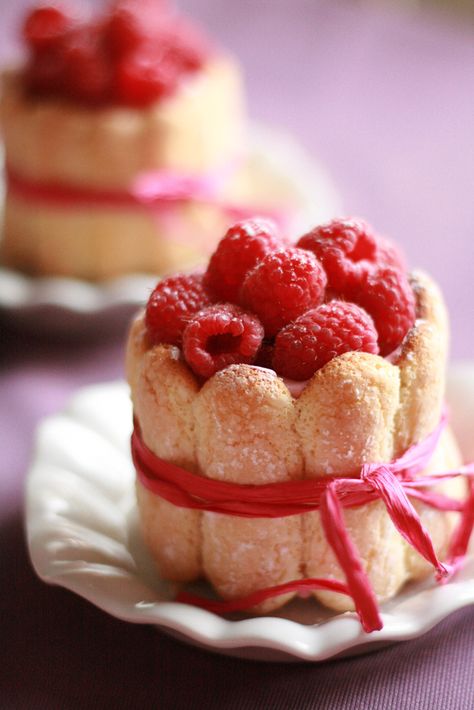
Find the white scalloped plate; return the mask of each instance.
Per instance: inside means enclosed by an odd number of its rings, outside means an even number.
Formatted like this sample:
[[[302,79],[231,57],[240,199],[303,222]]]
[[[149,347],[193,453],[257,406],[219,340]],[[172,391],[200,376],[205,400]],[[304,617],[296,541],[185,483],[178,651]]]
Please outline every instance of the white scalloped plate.
[[[134,474],[129,453],[129,438],[131,430],[131,408],[126,383],[119,382],[85,388],[76,394],[65,411],[44,421],[39,428],[35,458],[28,476],[26,516],[28,544],[32,561],[38,575],[45,581],[68,588],[114,616],[130,622],[152,624],[184,640],[217,652],[261,660],[298,660],[319,661],[342,654],[347,655],[373,650],[382,645],[419,636],[457,609],[474,603],[474,556],[470,558],[462,571],[448,585],[438,586],[431,581],[410,586],[394,600],[382,606],[384,629],[368,635],[363,632],[354,613],[336,614],[324,610],[312,600],[296,600],[274,616],[226,619],[188,605],[173,602],[173,586],[160,579],[137,532],[134,490]],[[453,411],[453,421],[466,457],[474,458],[474,438],[466,423],[474,421],[474,364],[467,363],[452,369],[450,377],[449,398]]]
[[[30,277],[15,271],[0,267],[0,309],[17,328],[56,334],[103,332],[115,332],[147,298],[157,279],[156,275],[132,274],[104,283],[96,284],[75,279],[51,277]],[[267,177],[272,190],[277,194],[287,194],[297,207],[299,214],[295,226],[295,234],[302,233],[312,226],[337,215],[341,209],[339,196],[323,166],[311,159],[300,145],[289,134],[264,126],[253,125],[251,129],[249,165],[254,165],[257,172]]]

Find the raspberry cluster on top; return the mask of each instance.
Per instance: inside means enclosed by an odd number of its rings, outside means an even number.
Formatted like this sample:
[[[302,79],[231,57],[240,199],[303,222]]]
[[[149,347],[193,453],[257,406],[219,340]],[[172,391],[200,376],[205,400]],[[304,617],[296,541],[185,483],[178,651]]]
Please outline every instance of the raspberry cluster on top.
[[[173,93],[181,77],[201,69],[209,53],[208,42],[198,30],[173,13],[165,0],[115,0],[106,13],[91,20],[83,16],[78,7],[64,3],[40,4],[27,15],[23,28],[23,37],[30,52],[24,75],[26,88],[32,95],[42,97],[60,97],[90,106],[118,104],[136,107],[144,107]]]
[[[376,234],[364,221],[357,219],[337,219],[315,228],[299,239],[295,246],[284,242],[272,221],[256,218],[231,226],[211,257],[206,272],[171,276],[159,282],[149,298],[144,317],[150,343],[164,343],[181,347],[186,362],[197,375],[207,378],[231,364],[244,363],[273,368],[280,376],[296,380],[306,380],[334,357],[350,351],[359,351],[387,356],[400,345],[415,319],[415,298],[409,283],[402,256],[393,244]]]

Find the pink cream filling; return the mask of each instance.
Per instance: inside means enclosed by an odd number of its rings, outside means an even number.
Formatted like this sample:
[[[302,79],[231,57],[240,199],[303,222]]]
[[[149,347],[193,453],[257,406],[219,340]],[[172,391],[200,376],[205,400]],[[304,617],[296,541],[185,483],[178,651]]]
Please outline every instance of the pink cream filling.
[[[294,399],[298,399],[301,394],[311,378],[306,380],[300,381],[290,379],[285,377],[281,377],[285,385]],[[253,368],[266,372],[275,377],[279,377],[275,370],[268,368],[255,365],[252,365]]]

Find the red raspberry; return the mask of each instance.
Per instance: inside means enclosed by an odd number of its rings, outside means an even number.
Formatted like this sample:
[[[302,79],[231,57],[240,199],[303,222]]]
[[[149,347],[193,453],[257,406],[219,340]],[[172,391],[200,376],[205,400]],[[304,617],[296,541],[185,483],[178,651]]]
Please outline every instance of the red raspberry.
[[[169,31],[167,39],[168,53],[175,63],[184,71],[194,71],[200,69],[211,52],[209,42],[205,36],[195,26],[180,18]]]
[[[66,33],[73,28],[76,23],[76,18],[63,7],[56,5],[48,5],[44,4],[34,9],[27,16],[23,26],[22,34],[28,45],[36,50],[40,50],[50,48],[63,38]]]
[[[279,375],[296,380],[307,380],[320,368],[335,357],[349,351],[359,351],[378,354],[377,335],[374,324],[370,316],[355,304],[342,301],[333,301],[307,312],[281,330],[276,338],[273,359],[273,367]]]
[[[266,336],[271,337],[287,324],[311,308],[318,306],[323,300],[327,278],[323,269],[314,255],[310,252],[292,247],[268,253],[247,275],[241,289],[241,303],[258,315],[264,326]]]
[[[386,240],[375,235],[369,225],[360,219],[335,219],[328,223],[318,226],[299,240],[296,246],[312,251],[321,262],[327,274],[328,280],[328,287],[341,293],[345,294],[361,280],[366,272],[378,264],[385,263],[401,267],[403,260],[396,247]]]
[[[230,228],[220,242],[211,258],[204,278],[206,286],[215,299],[237,303],[241,286],[246,275],[267,253],[278,248],[280,244],[277,235],[277,229],[275,224],[269,220],[259,218],[255,218],[237,223]]]
[[[114,56],[121,57],[139,48],[143,41],[147,36],[146,26],[141,20],[140,16],[135,10],[135,3],[120,2],[113,9],[106,28],[106,35],[108,44]]]
[[[327,274],[329,288],[344,292],[349,282],[359,279],[361,270],[366,270],[368,266],[376,260],[376,240],[367,224],[360,220],[350,219],[337,219],[317,227],[303,237],[296,243],[299,248],[311,250],[321,262]]]
[[[210,304],[210,300],[203,286],[202,274],[193,274],[187,275],[180,274],[166,278],[159,282],[153,291],[148,301],[145,316],[145,322],[150,339],[154,343],[163,343],[181,345],[183,332],[189,320],[196,312]]]
[[[51,47],[34,54],[31,60],[26,67],[25,72],[25,83],[28,91],[41,96],[47,95],[52,96],[60,95],[63,91],[65,82],[65,70],[63,53],[57,47]]]
[[[383,356],[387,355],[397,348],[415,321],[415,297],[407,278],[403,273],[394,267],[382,265],[365,274],[358,287],[354,289],[350,298],[365,309],[372,317],[378,332],[380,352]]]
[[[102,39],[100,27],[83,25],[75,32],[71,34],[64,46],[63,53],[63,59],[65,67],[65,93],[72,98],[87,104],[96,105],[106,103],[110,97],[111,81],[112,75],[110,63],[102,45]]]
[[[157,100],[171,94],[176,86],[178,70],[175,64],[166,57],[160,48],[145,47],[138,50],[117,63],[116,70],[115,89],[116,97],[119,101],[135,107],[144,107]]]
[[[107,42],[114,56],[123,57],[138,49],[155,34],[165,13],[167,3],[163,0],[156,2],[156,0],[119,0],[113,7],[105,29]]]
[[[256,316],[243,310],[237,306],[229,304],[215,304],[196,314],[187,325],[183,335],[183,352],[188,365],[199,375],[206,378],[211,377],[214,373],[232,364],[243,363],[250,364],[254,362],[262,342],[264,332],[261,324]]]

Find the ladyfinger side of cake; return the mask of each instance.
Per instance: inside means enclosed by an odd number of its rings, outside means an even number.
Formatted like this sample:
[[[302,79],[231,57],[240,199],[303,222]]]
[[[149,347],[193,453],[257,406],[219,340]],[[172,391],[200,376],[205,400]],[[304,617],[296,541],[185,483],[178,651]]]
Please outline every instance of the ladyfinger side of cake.
[[[173,228],[170,232],[170,210],[147,210],[147,194],[137,196],[141,177],[157,173],[180,190],[194,179],[208,181],[222,176],[222,187],[244,153],[244,113],[240,70],[235,60],[205,37],[203,33],[166,5],[148,0],[118,0],[101,16],[90,19],[57,4],[35,8],[26,18],[22,34],[29,53],[25,66],[4,72],[0,108],[7,167],[7,186],[2,253],[5,262],[27,271],[101,279],[131,271],[154,271],[158,273],[201,259],[204,249],[223,221],[212,205],[175,200]],[[186,239],[175,236],[181,230]]]
[[[448,336],[447,316],[441,293],[429,276],[418,271],[408,275],[399,251],[359,219],[339,219],[315,228],[292,246],[283,243],[270,221],[255,219],[231,227],[212,256],[206,272],[170,277],[159,283],[132,326],[128,341],[127,370],[136,418],[144,443],[156,456],[206,478],[242,484],[261,485],[303,479],[357,475],[364,463],[390,462],[427,437],[438,425],[443,407]],[[137,498],[144,538],[164,578],[184,582],[205,576],[223,599],[233,599],[298,578],[317,577],[344,581],[344,575],[323,531],[320,511],[278,518],[241,517],[179,507],[159,497],[137,481]],[[344,510],[344,520],[379,602],[393,597],[408,580],[426,576],[430,567],[396,530],[381,500]],[[446,555],[449,537],[459,514],[436,511],[419,501],[414,504],[440,558]],[[455,469],[462,461],[449,427],[442,433],[425,474]],[[316,591],[315,596],[328,607],[340,610],[353,609],[351,598],[332,591]],[[456,499],[465,496],[465,484],[458,478],[433,487]],[[292,596],[288,593],[259,604],[253,611],[268,612],[284,604]]]

